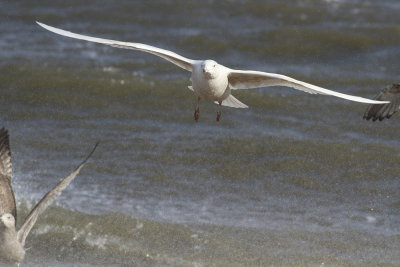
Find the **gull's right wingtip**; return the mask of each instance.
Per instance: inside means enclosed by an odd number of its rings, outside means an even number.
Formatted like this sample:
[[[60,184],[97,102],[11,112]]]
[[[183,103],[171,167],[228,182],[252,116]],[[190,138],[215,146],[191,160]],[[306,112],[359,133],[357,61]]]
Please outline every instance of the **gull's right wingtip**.
[[[45,27],[45,24],[42,23],[38,21],[35,21],[39,26],[44,27]]]
[[[49,30],[53,28],[55,27],[52,27],[43,23],[42,23],[38,21],[36,21],[37,24],[43,28]]]
[[[49,31],[63,35],[60,33],[64,31],[63,30],[56,28],[40,22],[38,21],[36,21],[37,24],[43,28]]]

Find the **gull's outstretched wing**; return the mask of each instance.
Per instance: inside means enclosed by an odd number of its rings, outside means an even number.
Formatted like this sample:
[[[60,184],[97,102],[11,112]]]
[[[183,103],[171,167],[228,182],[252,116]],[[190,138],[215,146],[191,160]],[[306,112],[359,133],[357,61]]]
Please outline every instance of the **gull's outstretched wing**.
[[[392,84],[383,89],[374,99],[379,100],[391,101],[387,104],[377,105],[370,105],[366,110],[363,118],[367,120],[371,119],[375,122],[378,118],[380,122],[385,118],[389,118],[400,109],[400,84]]]
[[[278,74],[255,71],[237,70],[230,70],[230,72],[228,75],[228,79],[231,89],[246,89],[262,87],[275,86],[284,86],[289,87],[309,93],[314,94],[319,94],[330,95],[349,100],[357,102],[373,104],[381,104],[388,103],[388,101],[378,101],[360,97],[356,96],[349,95],[326,89],[291,78],[290,77]]]
[[[189,59],[167,50],[140,43],[124,42],[112,40],[93,37],[83,35],[74,33],[60,29],[38,22],[35,23],[46,29],[57,34],[65,36],[72,38],[108,45],[119,48],[139,50],[153,54],[163,58],[179,66],[180,67],[189,71],[192,71],[192,66],[195,62],[195,60]]]
[[[0,131],[0,214],[5,213],[9,213],[13,215],[16,221],[16,209],[14,193],[11,185],[12,169],[11,154],[9,142],[9,136],[8,132],[5,128],[1,128]]]
[[[63,179],[51,190],[47,193],[31,211],[25,220],[25,221],[17,233],[17,238],[20,243],[24,246],[26,238],[30,231],[34,225],[39,215],[55,200],[77,175],[95,150],[98,144],[97,142],[92,150],[86,158],[70,175]]]

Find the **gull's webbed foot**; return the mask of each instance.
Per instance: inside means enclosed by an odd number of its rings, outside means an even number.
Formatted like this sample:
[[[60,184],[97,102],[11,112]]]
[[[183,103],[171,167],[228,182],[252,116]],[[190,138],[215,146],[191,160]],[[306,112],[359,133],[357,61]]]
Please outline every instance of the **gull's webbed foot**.
[[[194,118],[196,122],[198,121],[200,114],[198,106],[195,110],[194,114]]]
[[[199,97],[197,97],[197,103],[196,108],[194,114],[194,118],[196,122],[198,121],[200,114],[199,107],[199,103],[201,98]]]
[[[221,117],[221,109],[222,101],[218,101],[218,109],[217,114],[216,121],[219,122]]]
[[[217,113],[216,121],[219,122],[220,121],[221,113],[219,110]]]

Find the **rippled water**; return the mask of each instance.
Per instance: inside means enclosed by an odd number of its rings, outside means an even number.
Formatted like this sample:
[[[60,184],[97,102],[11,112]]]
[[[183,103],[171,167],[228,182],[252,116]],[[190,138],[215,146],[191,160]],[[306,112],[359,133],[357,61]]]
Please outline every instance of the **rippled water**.
[[[371,98],[386,85],[398,81],[400,30],[398,13],[400,5],[397,1],[294,1],[289,4],[278,1],[142,1],[121,1],[39,1],[0,2],[0,119],[11,135],[14,173],[13,183],[19,205],[19,222],[33,204],[84,158],[96,141],[102,142],[90,162],[52,208],[44,213],[27,241],[30,248],[23,266],[319,266],[396,266],[400,264],[400,168],[399,117],[378,123],[362,121],[365,105],[325,96],[310,95],[287,88],[267,88],[233,92],[236,97],[251,107],[247,110],[223,108],[221,123],[215,123],[216,105],[202,101],[200,122],[192,120],[196,97],[188,89],[190,73],[152,55],[73,40],[47,32],[35,24],[36,20],[71,31],[117,40],[141,42],[172,50],[192,59],[212,58],[229,67],[280,73],[341,92]]]

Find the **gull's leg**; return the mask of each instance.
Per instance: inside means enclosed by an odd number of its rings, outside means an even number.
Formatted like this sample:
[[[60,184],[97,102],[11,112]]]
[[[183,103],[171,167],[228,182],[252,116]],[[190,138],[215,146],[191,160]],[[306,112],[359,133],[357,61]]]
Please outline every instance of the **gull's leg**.
[[[216,120],[217,122],[220,121],[221,113],[221,109],[222,101],[218,101],[218,108]]]
[[[194,114],[194,118],[196,122],[198,121],[200,113],[199,108],[200,97],[197,98],[197,103],[196,108]]]

